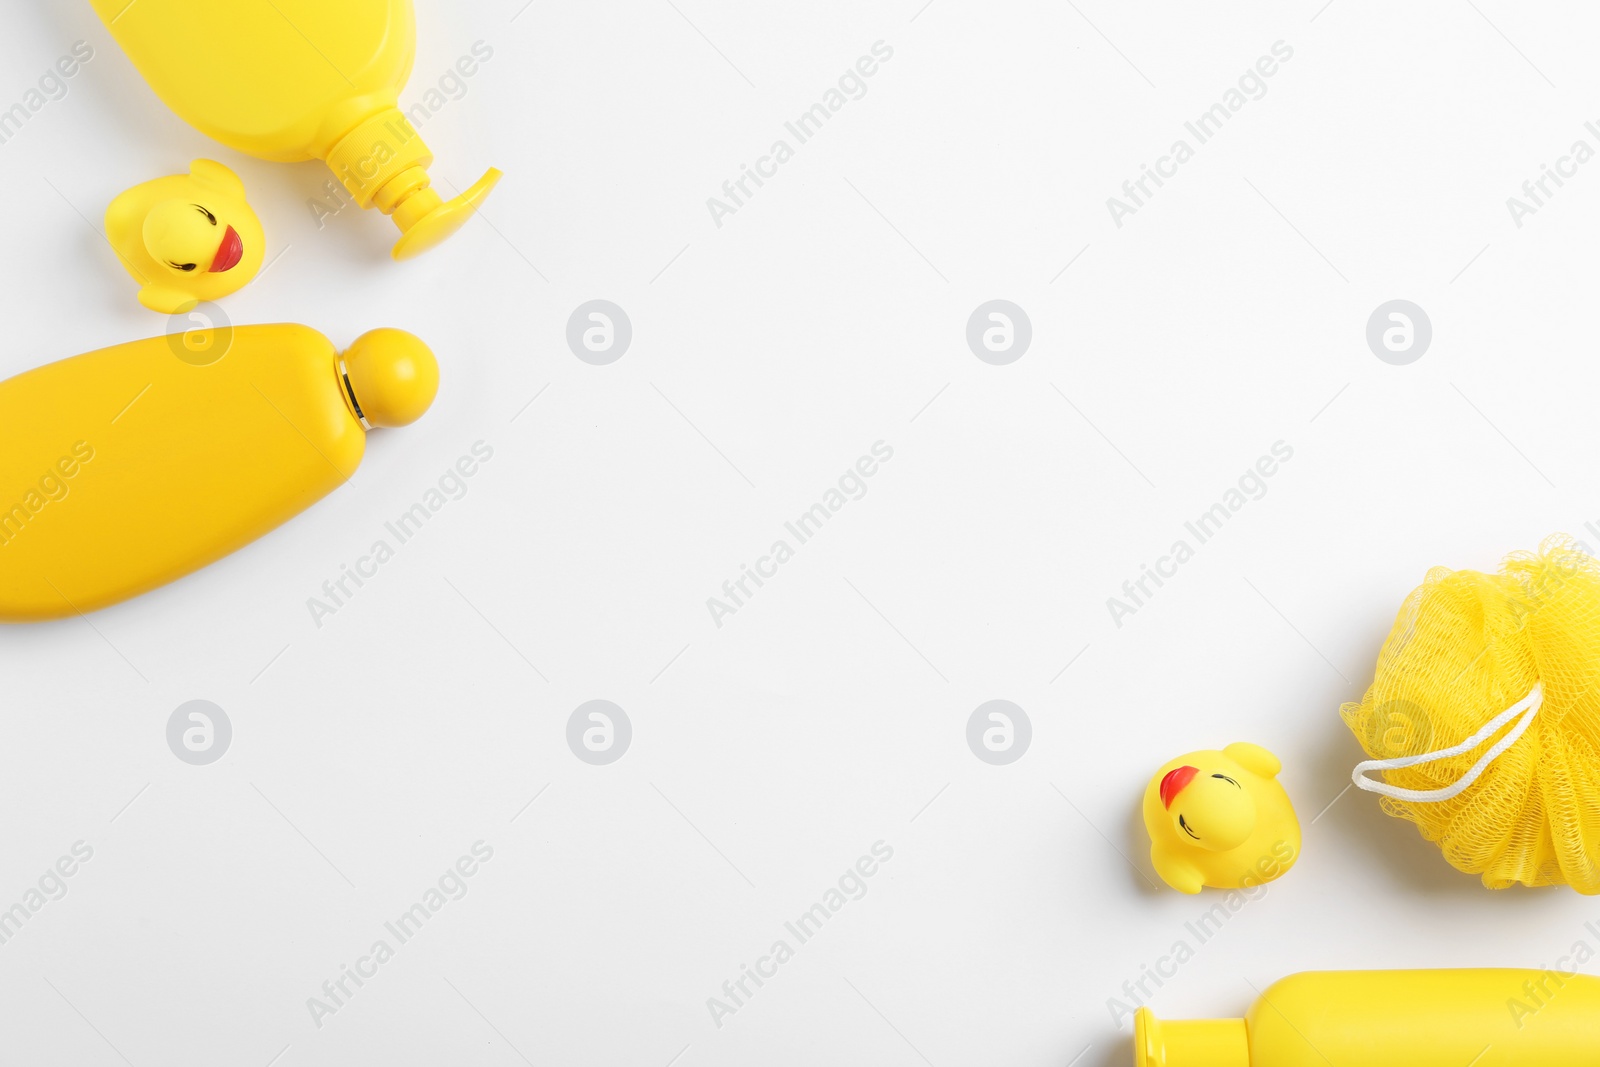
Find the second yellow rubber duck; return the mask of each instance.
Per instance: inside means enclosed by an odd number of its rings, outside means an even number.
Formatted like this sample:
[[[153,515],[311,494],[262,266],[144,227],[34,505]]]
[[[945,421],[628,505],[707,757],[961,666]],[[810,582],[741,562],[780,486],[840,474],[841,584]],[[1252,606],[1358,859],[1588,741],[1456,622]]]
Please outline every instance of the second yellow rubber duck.
[[[187,175],[173,175],[146,182],[119,195],[106,210],[106,236],[127,270],[141,284],[138,299],[147,308],[167,315],[188,311],[202,301],[214,301],[237,291],[254,278],[263,264],[265,239],[261,223],[246,201],[244,185],[232,170],[213,160],[194,159]]]
[[[1144,823],[1151,838],[1151,860],[1156,871],[1167,884],[1185,893],[1198,893],[1202,887],[1239,888],[1255,886],[1277,879],[1297,861],[1301,846],[1301,829],[1286,791],[1276,780],[1282,762],[1262,746],[1240,742],[1215,750],[1194,751],[1163,764],[1147,785],[1142,806]]]

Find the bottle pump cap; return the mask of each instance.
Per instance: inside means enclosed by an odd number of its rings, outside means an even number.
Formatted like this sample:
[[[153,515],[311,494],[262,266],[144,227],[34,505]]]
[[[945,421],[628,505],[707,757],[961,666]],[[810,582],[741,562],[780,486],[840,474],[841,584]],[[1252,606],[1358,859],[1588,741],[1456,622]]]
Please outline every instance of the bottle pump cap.
[[[382,328],[363,333],[345,352],[339,361],[342,380],[340,384],[353,411],[366,427],[399,427],[415,422],[428,410],[436,396],[439,382],[438,364],[431,350],[416,336],[398,329]]]
[[[1147,1008],[1140,1007],[1135,1015],[1135,1067],[1251,1067],[1247,1026],[1243,1019],[1167,1021],[1158,1020]]]
[[[404,113],[397,108],[384,108],[365,120],[337,141],[325,161],[362,208],[375,205],[392,218],[403,234],[390,252],[395,260],[409,259],[436,246],[460,229],[471,217],[503,175],[493,167],[466,191],[448,202],[433,188],[426,169],[434,157]]]

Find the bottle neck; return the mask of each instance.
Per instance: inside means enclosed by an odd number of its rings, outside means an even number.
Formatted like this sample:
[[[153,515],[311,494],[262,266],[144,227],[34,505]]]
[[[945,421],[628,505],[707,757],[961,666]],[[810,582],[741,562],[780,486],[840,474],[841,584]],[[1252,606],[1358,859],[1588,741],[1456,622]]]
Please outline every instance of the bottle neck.
[[[432,154],[405,114],[395,107],[386,107],[371,115],[343,136],[328,153],[325,160],[338,179],[362,208],[377,204],[387,215],[412,194],[427,187],[426,168],[433,160]]]
[[[372,426],[361,407],[351,383],[345,359],[340,355],[335,357],[335,371],[337,378],[337,387],[349,413],[361,426],[364,431],[370,431]]]
[[[1250,1055],[1246,1022],[1241,1019],[1166,1021],[1158,1020],[1147,1008],[1140,1008],[1136,1015],[1135,1038],[1135,1067],[1250,1067]]]

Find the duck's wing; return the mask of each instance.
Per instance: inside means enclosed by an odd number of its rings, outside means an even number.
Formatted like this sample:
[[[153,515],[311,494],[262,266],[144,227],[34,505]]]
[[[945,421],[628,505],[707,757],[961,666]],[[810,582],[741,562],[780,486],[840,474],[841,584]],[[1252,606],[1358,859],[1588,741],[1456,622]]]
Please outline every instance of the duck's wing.
[[[1263,747],[1252,743],[1236,742],[1225,747],[1222,752],[1250,771],[1264,778],[1275,778],[1282,768],[1281,761],[1272,753]]]
[[[1154,842],[1151,849],[1152,866],[1163,881],[1173,888],[1187,894],[1198,894],[1204,886],[1202,871],[1181,853],[1165,846],[1159,842]]]
[[[216,161],[207,159],[197,159],[192,161],[190,168],[190,176],[203,184],[243,199],[245,195],[245,188],[242,181],[231,169]]]

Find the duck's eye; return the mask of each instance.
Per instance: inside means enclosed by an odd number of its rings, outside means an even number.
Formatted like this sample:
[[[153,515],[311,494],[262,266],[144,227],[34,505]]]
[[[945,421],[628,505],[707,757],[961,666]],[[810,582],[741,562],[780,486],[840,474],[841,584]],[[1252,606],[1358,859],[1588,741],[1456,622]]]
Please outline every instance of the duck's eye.
[[[206,217],[209,223],[213,226],[217,226],[217,220],[213,213],[201,205],[197,204],[192,204],[202,215]]]
[[[1188,825],[1184,816],[1180,814],[1178,821],[1181,829],[1193,839],[1199,840],[1199,835]]]
[[[1213,778],[1220,779],[1228,782],[1238,788],[1242,788],[1236,780],[1228,776],[1218,773],[1212,775]]]
[[[197,269],[197,264],[193,263],[182,264],[170,262],[167,264],[174,269],[186,272],[191,272]]]

